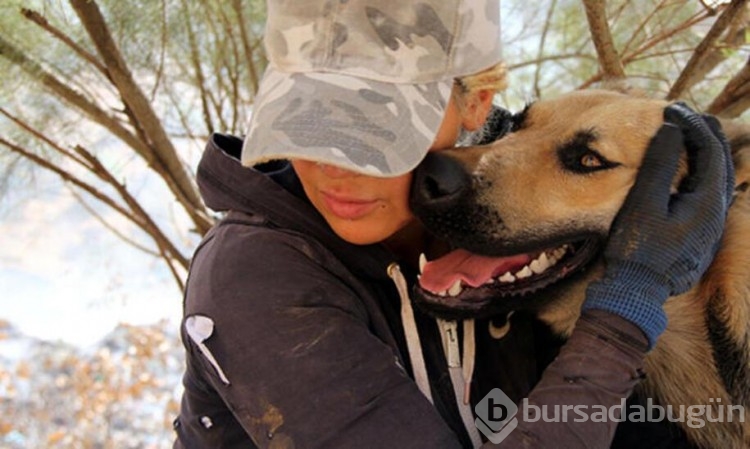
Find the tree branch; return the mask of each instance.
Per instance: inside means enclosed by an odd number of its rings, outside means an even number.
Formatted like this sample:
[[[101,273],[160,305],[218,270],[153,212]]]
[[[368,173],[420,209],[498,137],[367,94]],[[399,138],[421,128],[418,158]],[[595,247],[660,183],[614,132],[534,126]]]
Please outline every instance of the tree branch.
[[[109,78],[106,67],[92,54],[77,44],[60,30],[52,25],[39,13],[30,9],[22,8],[21,13],[25,18],[36,24],[69,47],[72,51],[94,67],[107,78]]]
[[[642,55],[648,50],[665,41],[671,38],[675,35],[695,25],[709,16],[705,14],[694,17],[688,20],[671,29],[669,29],[651,38],[632,52],[623,56],[622,63],[626,66],[635,60],[641,59],[645,59]],[[590,78],[578,87],[578,89],[584,89],[595,83],[600,81],[605,78],[606,74],[604,71],[601,71]]]
[[[31,152],[1,137],[0,138],[0,144],[6,147],[13,152],[18,154],[28,159],[37,165],[56,174],[64,180],[80,188],[107,205],[137,225],[139,225],[137,218],[111,198],[97,189],[97,188],[83,181],[69,172],[54,164],[46,159]]]
[[[139,202],[134,198],[123,184],[117,181],[115,177],[111,174],[91,152],[80,146],[75,146],[76,153],[82,157],[93,167],[93,171],[99,175],[101,179],[115,189],[131,210],[139,219],[140,227],[149,235],[153,238],[158,247],[163,249],[159,252],[166,252],[170,257],[175,259],[187,270],[189,262],[163,232],[146,211],[141,206]]]
[[[544,48],[549,30],[552,23],[552,17],[556,8],[557,0],[552,0],[548,10],[546,18],[540,39],[537,54],[539,60],[543,56]],[[541,76],[542,64],[537,64],[534,76],[534,81],[533,85],[536,98],[541,98],[541,92],[539,84],[540,78]]]
[[[718,115],[730,118],[736,117],[746,110],[750,99],[750,58],[738,73],[730,80],[722,91],[707,108],[707,112],[711,114]]]
[[[142,142],[131,132],[122,126],[119,121],[78,92],[69,87],[69,83],[62,82],[34,61],[30,59],[17,47],[0,35],[0,56],[4,57],[21,68],[34,79],[39,82],[56,96],[79,110],[93,121],[104,127],[143,157],[149,165],[153,166],[152,162],[154,158],[151,149]]]
[[[106,22],[94,0],[69,0],[105,64],[109,74],[123,101],[136,120],[133,124],[136,128],[140,129],[148,140],[147,144],[152,148],[156,163],[163,167],[164,177],[171,180],[170,184],[177,199],[181,203],[202,235],[211,227],[211,221],[203,211],[204,207],[196,188],[185,168],[154,110],[134,79],[107,26]]]
[[[250,42],[249,35],[242,7],[243,3],[242,0],[232,0],[232,6],[234,9],[238,22],[241,40],[245,55],[245,59],[249,70],[252,90],[253,94],[257,93],[259,85],[259,79],[254,60],[254,47]]]
[[[71,152],[63,148],[23,121],[14,116],[4,109],[0,107],[0,113],[8,118],[36,138],[47,144],[56,151],[73,161],[94,175],[113,188],[130,209],[126,210],[110,197],[100,191],[95,187],[81,180],[70,172],[35,154],[3,139],[1,143],[15,152],[25,157],[41,167],[53,172],[65,180],[87,192],[128,219],[153,238],[155,243],[161,248],[160,253],[167,253],[171,255],[169,263],[174,259],[186,269],[188,265],[188,259],[184,256],[161,230],[131,194],[92,153],[79,146],[75,147],[75,152]]]
[[[104,227],[118,238],[128,245],[152,257],[162,257],[161,254],[148,248],[127,236],[113,225],[112,225],[91,206],[84,199],[75,189],[69,189],[69,191],[82,207]]]
[[[695,75],[695,70],[713,47],[715,43],[730,24],[746,5],[749,0],[733,0],[723,11],[704,38],[693,53],[690,59],[671,88],[666,98],[672,100],[680,97],[685,91],[687,87],[692,84],[692,79]]]
[[[182,8],[188,40],[190,55],[189,59],[192,65],[200,98],[204,124],[209,135],[214,132],[214,127],[210,112],[207,96],[206,82],[201,63],[199,50],[196,42],[195,35],[192,24],[191,16],[187,0],[182,0]]]
[[[625,78],[625,73],[621,59],[617,52],[607,20],[606,11],[606,2],[602,0],[583,0],[590,29],[593,42],[595,46],[603,73],[603,78]]]

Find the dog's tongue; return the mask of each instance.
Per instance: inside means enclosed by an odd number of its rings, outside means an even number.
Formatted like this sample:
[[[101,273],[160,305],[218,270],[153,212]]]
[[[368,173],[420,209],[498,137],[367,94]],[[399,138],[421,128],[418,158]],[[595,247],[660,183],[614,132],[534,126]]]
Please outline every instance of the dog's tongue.
[[[482,285],[494,277],[509,271],[517,271],[533,259],[527,254],[523,254],[506,257],[489,257],[476,255],[462,249],[457,249],[438,259],[428,262],[423,269],[420,280],[421,287],[434,293],[447,290],[459,279],[465,284],[475,288]]]

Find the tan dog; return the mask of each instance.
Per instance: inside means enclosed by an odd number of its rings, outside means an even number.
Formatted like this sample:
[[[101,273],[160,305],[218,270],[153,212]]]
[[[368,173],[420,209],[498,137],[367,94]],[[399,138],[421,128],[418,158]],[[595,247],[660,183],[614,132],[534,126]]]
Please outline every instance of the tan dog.
[[[449,158],[431,162],[439,165],[453,161],[454,167],[431,167],[435,170],[454,170],[446,182],[454,186],[439,185],[427,177],[415,180],[420,187],[412,197],[412,208],[433,232],[462,248],[423,265],[418,300],[425,308],[448,318],[504,316],[516,310],[532,311],[559,335],[569,336],[578,317],[588,283],[602,274],[599,253],[610,226],[635,179],[645,150],[662,123],[666,102],[605,91],[582,91],[535,103],[512,119],[514,132],[489,145],[444,152]],[[732,422],[726,422],[729,404],[750,409],[750,195],[747,190],[750,179],[750,134],[742,127],[726,123],[725,130],[732,143],[736,174],[736,193],[719,253],[700,283],[685,294],[667,300],[668,328],[645,360],[647,375],[640,392],[666,406],[709,405],[714,419],[724,413],[722,422],[707,422],[701,427],[679,423],[693,443],[706,448],[737,448],[750,446],[750,425],[741,423],[737,407]]]

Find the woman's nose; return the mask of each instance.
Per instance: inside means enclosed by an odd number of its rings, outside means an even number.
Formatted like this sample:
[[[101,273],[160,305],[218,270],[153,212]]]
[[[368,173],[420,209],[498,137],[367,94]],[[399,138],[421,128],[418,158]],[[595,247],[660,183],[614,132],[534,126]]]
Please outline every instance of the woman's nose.
[[[319,168],[322,173],[331,178],[342,178],[353,177],[358,175],[356,172],[331,165],[322,163],[317,163]]]

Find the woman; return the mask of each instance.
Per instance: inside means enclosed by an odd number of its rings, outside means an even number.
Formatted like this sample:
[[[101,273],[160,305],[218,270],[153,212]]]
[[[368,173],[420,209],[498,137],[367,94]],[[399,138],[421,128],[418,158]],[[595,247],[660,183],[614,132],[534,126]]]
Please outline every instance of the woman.
[[[314,447],[331,448],[471,447],[482,444],[470,410],[483,395],[472,393],[467,405],[459,383],[455,388],[436,321],[411,308],[407,292],[416,279],[417,256],[428,238],[409,211],[407,201],[412,170],[427,152],[453,146],[461,130],[475,130],[483,124],[495,91],[505,79],[500,63],[497,1],[331,1],[269,2],[265,44],[270,63],[258,96],[246,141],[215,134],[197,170],[201,191],[209,208],[228,212],[196,250],[187,287],[182,335],[187,356],[181,415],[175,422],[178,448]],[[532,403],[600,404],[610,406],[627,397],[638,380],[643,355],[660,331],[661,304],[672,289],[662,277],[680,255],[648,269],[633,270],[614,243],[606,278],[592,292],[575,332],[529,397]],[[522,422],[501,444],[506,447],[575,447],[583,434],[591,447],[607,446],[617,423],[568,423],[537,425]],[[659,237],[658,248],[684,248],[698,232],[706,261],[721,231],[698,224],[664,238],[666,222],[641,225]],[[698,120],[688,131],[688,141],[718,141],[699,116],[683,111],[682,117]],[[658,209],[643,189],[633,188],[631,217]],[[476,378],[499,379],[517,366],[477,365]],[[679,133],[654,141],[675,154],[681,143]],[[654,174],[637,184],[666,189],[668,176]],[[701,273],[685,269],[669,275],[694,282]],[[709,218],[721,225],[727,204]],[[497,357],[505,350],[490,347],[483,357]],[[585,383],[567,375],[585,371]],[[618,219],[623,230],[629,227],[627,215]],[[719,205],[725,197],[709,190]],[[635,248],[633,261],[644,255]]]

